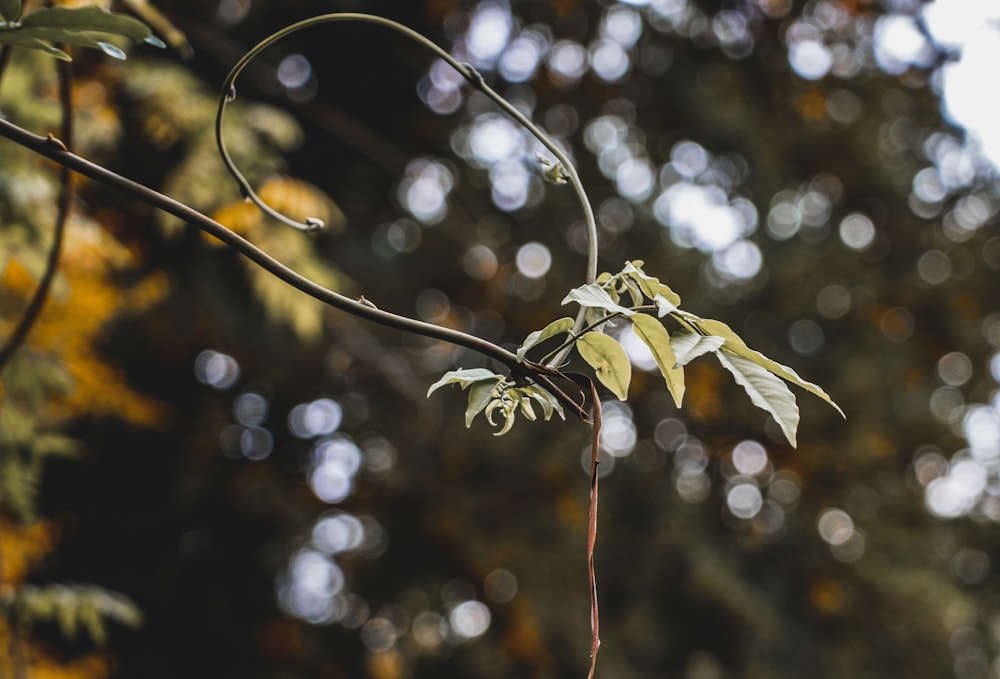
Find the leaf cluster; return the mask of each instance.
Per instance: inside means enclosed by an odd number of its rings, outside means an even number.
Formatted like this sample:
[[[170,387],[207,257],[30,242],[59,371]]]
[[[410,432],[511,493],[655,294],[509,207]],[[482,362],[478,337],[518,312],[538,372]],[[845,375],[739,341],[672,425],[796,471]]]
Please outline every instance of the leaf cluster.
[[[493,414],[499,413],[502,418],[502,425],[494,435],[500,436],[510,431],[519,412],[530,421],[538,420],[534,405],[540,406],[545,421],[549,421],[554,413],[565,419],[563,407],[550,392],[536,384],[519,384],[513,379],[499,375],[485,368],[451,370],[428,388],[427,397],[444,385],[457,384],[464,390],[468,389],[468,404],[465,417],[466,427],[470,427],[476,416],[483,412],[491,425],[498,426]]]
[[[570,290],[562,304],[575,303],[584,308],[582,328],[569,317],[554,321],[541,330],[530,333],[515,354],[523,362],[529,350],[553,338],[562,337],[563,343],[540,359],[543,363],[571,348],[592,368],[597,379],[621,400],[626,400],[632,376],[632,363],[621,341],[621,332],[611,330],[610,320],[623,319],[649,350],[677,407],[682,407],[685,390],[684,367],[695,358],[711,352],[745,391],[753,404],[771,414],[791,445],[795,445],[799,414],[795,398],[785,382],[790,382],[826,401],[843,416],[843,412],[819,386],[803,379],[793,370],[752,349],[724,322],[700,317],[680,309],[680,297],[668,286],[643,271],[643,261],[629,261],[618,274],[603,273],[593,282]],[[505,418],[497,435],[504,434],[512,427],[518,406],[529,419],[535,419],[526,408],[534,400],[559,406],[553,395],[535,382],[523,387],[486,369],[450,371],[430,388],[428,395],[443,385],[454,383],[470,390],[466,421],[467,427],[479,412],[485,412],[492,425],[492,413],[499,411]],[[669,331],[664,322],[669,317],[673,326]]]
[[[75,8],[58,7],[37,9],[21,18],[23,8],[21,0],[0,0],[0,44],[14,45],[40,51],[62,60],[70,61],[71,57],[56,44],[70,45],[98,49],[117,59],[126,59],[123,49],[107,41],[112,36],[125,37],[137,42],[143,42],[162,48],[166,46],[145,23],[125,14],[110,12],[94,6]]]

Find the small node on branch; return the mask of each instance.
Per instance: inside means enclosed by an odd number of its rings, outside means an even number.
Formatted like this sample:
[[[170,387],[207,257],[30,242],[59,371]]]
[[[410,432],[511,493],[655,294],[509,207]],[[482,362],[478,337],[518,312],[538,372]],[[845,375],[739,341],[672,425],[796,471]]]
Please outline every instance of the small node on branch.
[[[48,133],[47,138],[47,142],[57,147],[63,151],[68,152],[69,150],[65,144],[51,133]]]

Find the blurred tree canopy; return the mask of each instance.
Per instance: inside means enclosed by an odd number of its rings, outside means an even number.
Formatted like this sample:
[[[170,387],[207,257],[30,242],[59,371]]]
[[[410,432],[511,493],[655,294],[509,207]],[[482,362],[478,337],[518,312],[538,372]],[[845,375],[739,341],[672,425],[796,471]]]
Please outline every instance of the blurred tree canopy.
[[[244,74],[227,123],[229,149],[267,203],[296,217],[321,216],[330,228],[308,236],[283,228],[243,200],[216,153],[213,124],[220,82],[246,49],[286,24],[332,10],[381,14],[429,35],[552,134],[574,158],[598,214],[602,271],[636,259],[683,296],[686,309],[729,322],[753,346],[823,386],[848,414],[846,423],[817,400],[803,399],[797,451],[716,365],[691,363],[684,409],[675,408],[650,357],[622,336],[636,370],[628,403],[606,402],[597,570],[602,606],[600,677],[1000,677],[1000,391],[1000,184],[987,147],[960,125],[942,97],[962,49],[931,29],[935,4],[909,0],[624,0],[341,2],[255,0],[66,2],[138,13],[172,46],[166,50],[124,44],[126,61],[81,48],[72,52],[75,149],[81,154],[211,215],[299,272],[352,297],[512,347],[556,317],[565,292],[583,282],[587,234],[571,191],[545,181],[537,144],[438,60],[378,26],[340,24],[309,29],[269,48]],[[585,548],[590,431],[578,421],[523,423],[501,439],[480,422],[464,428],[462,393],[424,394],[444,370],[488,365],[472,351],[370,325],[309,299],[193,228],[98,183],[79,178],[51,297],[0,381],[0,646],[11,677],[580,677],[587,671],[589,634]],[[44,274],[60,190],[58,167],[5,140],[0,149],[0,338],[9,337]],[[58,133],[61,107],[56,62],[48,54],[14,47],[4,59],[0,106],[5,118],[39,134]],[[995,87],[982,80],[983,108]]]

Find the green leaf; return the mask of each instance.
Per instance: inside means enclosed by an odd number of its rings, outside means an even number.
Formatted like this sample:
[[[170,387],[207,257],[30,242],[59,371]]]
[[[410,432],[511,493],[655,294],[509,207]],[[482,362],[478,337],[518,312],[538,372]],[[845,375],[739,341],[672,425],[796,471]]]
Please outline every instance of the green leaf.
[[[16,31],[18,35],[35,38],[47,41],[74,45],[102,50],[108,55],[121,60],[127,59],[125,52],[116,46],[101,40],[88,33],[60,28],[39,27]]]
[[[681,366],[687,365],[692,360],[706,353],[718,350],[725,342],[725,338],[709,335],[703,335],[685,330],[677,330],[671,337],[671,343],[676,356],[677,364]]]
[[[4,21],[11,22],[15,21],[19,18],[22,8],[22,4],[21,0],[0,0],[0,16]]]
[[[476,415],[478,415],[490,402],[497,385],[491,381],[483,381],[472,384],[469,390],[468,406],[465,416],[466,427],[469,428]]]
[[[633,306],[639,306],[643,304],[643,293],[638,284],[633,280],[626,278],[621,279],[621,283],[625,291],[627,291],[630,296]]]
[[[653,300],[658,309],[657,315],[661,318],[677,310],[678,308],[677,304],[671,302],[669,298],[662,294],[657,294]]]
[[[519,390],[514,390],[515,394],[512,395],[517,399],[521,409],[522,414],[530,421],[536,421],[537,417],[532,406],[530,397]]]
[[[796,432],[799,419],[799,413],[794,396],[783,381],[756,362],[743,356],[721,350],[715,353],[720,362],[734,377],[737,383],[745,389],[753,404],[771,414],[792,446],[796,446]]]
[[[509,398],[505,398],[501,397],[492,399],[486,409],[485,414],[488,421],[491,425],[497,426],[493,419],[493,411],[499,409],[506,419],[501,429],[494,433],[494,436],[502,436],[510,431],[516,418],[517,405],[515,401]]]
[[[665,380],[667,387],[673,398],[676,406],[680,409],[685,389],[683,368],[678,365],[674,350],[671,345],[671,338],[668,332],[658,320],[645,314],[637,314],[631,318],[634,332],[649,348]]]
[[[622,401],[626,400],[631,377],[631,364],[623,347],[614,339],[599,332],[592,331],[585,334],[577,340],[576,346],[581,356],[595,371],[597,378],[615,394]]]
[[[36,37],[21,35],[19,31],[0,29],[0,44],[6,44],[18,46],[41,51],[60,60],[71,61],[71,57],[65,52],[43,41]]]
[[[549,420],[554,412],[559,414],[560,418],[565,420],[565,416],[563,408],[555,396],[550,393],[546,390],[536,385],[530,385],[519,390],[540,404],[543,410],[543,414],[545,421]]]
[[[570,302],[575,302],[584,307],[603,309],[611,313],[618,313],[631,317],[635,312],[616,303],[607,291],[596,283],[581,286],[570,291],[568,295],[560,302],[564,305]]]
[[[50,29],[56,28],[126,36],[138,42],[145,41],[153,32],[145,23],[125,14],[108,12],[94,5],[78,8],[70,8],[60,7],[39,9],[25,16],[20,25],[22,30],[36,27]]]
[[[476,368],[472,369],[461,369],[447,372],[436,382],[429,387],[427,394],[428,397],[439,388],[448,384],[457,383],[464,389],[470,385],[479,382],[490,380],[501,381],[502,377],[487,369],[481,368]]]
[[[516,353],[518,360],[522,360],[526,352],[536,345],[554,336],[570,330],[574,322],[572,318],[565,317],[554,321],[541,330],[530,333],[522,344],[518,349]]]
[[[842,417],[846,417],[841,409],[821,387],[802,378],[792,369],[779,363],[748,347],[742,339],[725,323],[710,319],[703,319],[692,314],[684,313],[684,317],[692,322],[707,334],[723,337],[725,341],[723,348],[735,354],[750,360],[770,372],[804,389],[825,401],[835,409]]]
[[[626,263],[621,274],[628,277],[637,283],[644,294],[650,299],[657,303],[661,310],[660,317],[670,312],[662,310],[667,308],[671,310],[676,309],[681,303],[680,297],[667,286],[661,283],[657,278],[648,275],[642,270],[643,260],[635,260]],[[662,302],[657,299],[662,297]]]

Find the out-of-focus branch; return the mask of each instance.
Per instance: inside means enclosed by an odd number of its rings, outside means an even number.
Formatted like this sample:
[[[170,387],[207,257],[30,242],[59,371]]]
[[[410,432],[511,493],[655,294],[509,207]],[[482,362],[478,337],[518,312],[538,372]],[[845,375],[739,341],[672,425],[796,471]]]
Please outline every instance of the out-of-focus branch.
[[[71,210],[74,196],[73,175],[68,167],[61,166],[59,180],[61,186],[52,241],[47,258],[45,270],[34,293],[16,327],[0,349],[0,372],[23,344],[40,315],[48,296],[58,268],[66,226]],[[72,148],[73,142],[72,63],[58,60],[59,88],[59,95],[62,111],[62,117],[60,131],[61,142],[67,150]],[[0,68],[3,64],[3,56],[0,56]],[[5,51],[4,57],[10,53]]]

